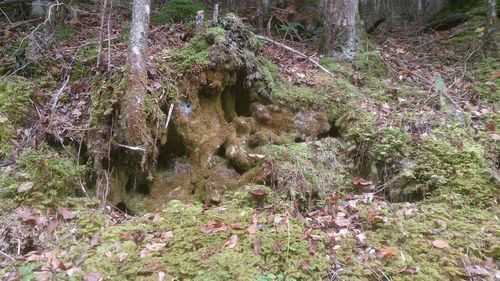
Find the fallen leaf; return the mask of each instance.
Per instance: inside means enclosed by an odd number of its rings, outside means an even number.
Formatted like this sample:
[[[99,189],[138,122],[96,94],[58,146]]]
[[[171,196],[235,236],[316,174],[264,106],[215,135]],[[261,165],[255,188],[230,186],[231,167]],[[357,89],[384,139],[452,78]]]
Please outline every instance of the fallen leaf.
[[[448,248],[449,246],[448,242],[447,242],[443,240],[436,240],[432,242],[432,245],[436,248],[441,249]]]
[[[167,244],[165,243],[148,243],[150,244],[146,244],[146,248],[151,252],[158,251],[166,247]]]
[[[466,266],[466,268],[467,272],[471,275],[485,276],[489,276],[490,274],[487,270],[481,267],[476,265],[477,266]]]
[[[32,224],[37,225],[40,223],[40,217],[36,215],[35,215],[28,209],[24,209],[19,215],[19,217],[23,222]]]
[[[94,273],[86,273],[83,278],[84,281],[101,281],[103,279],[101,274],[96,272],[92,272]]]
[[[310,261],[308,260],[304,260],[300,262],[299,265],[300,269],[304,270],[304,271],[309,269],[310,267]]]
[[[123,262],[124,261],[128,258],[129,254],[125,252],[121,252],[116,255],[116,256],[119,262]]]
[[[155,213],[151,215],[147,218],[153,222],[158,222],[161,217],[159,213]]]
[[[59,220],[55,219],[51,221],[50,221],[47,227],[46,232],[47,234],[51,234],[59,225]]]
[[[33,182],[26,182],[22,183],[18,186],[17,191],[20,193],[25,192],[31,190],[34,186],[35,183]]]
[[[246,232],[250,234],[255,234],[257,231],[257,226],[256,224],[252,224],[251,226],[246,229]]]
[[[368,186],[373,184],[373,182],[362,178],[355,178],[357,179],[353,179],[352,182],[354,185],[361,186]]]
[[[96,247],[99,243],[100,238],[100,234],[101,233],[97,232],[91,237],[90,242],[90,247],[92,248]]]
[[[245,228],[242,223],[232,223],[234,224],[230,224],[229,227],[234,230],[244,230]]]
[[[51,279],[51,274],[48,272],[42,272],[37,274],[35,280],[38,281],[47,281]]]
[[[173,237],[174,235],[172,231],[168,231],[161,233],[160,238],[164,241],[166,241]]]
[[[228,241],[224,244],[224,248],[229,249],[235,248],[238,240],[238,236],[235,234],[233,235],[232,235]]]
[[[494,268],[495,264],[496,263],[494,263],[492,258],[486,258],[485,265],[484,263],[484,268],[487,268],[485,269],[490,270]]]
[[[487,130],[492,131],[496,131],[496,126],[494,121],[490,120],[486,123],[486,126]]]
[[[62,207],[58,207],[59,214],[63,217],[64,220],[70,220],[75,218],[75,214],[70,210],[66,208]]]
[[[219,221],[212,221],[200,227],[200,231],[205,234],[209,234],[213,233],[226,231],[229,227],[225,224]]]
[[[67,270],[66,269],[66,273],[69,275],[67,276],[71,276],[75,274],[76,273],[81,271],[81,268],[77,267],[73,267]]]
[[[391,259],[395,257],[397,253],[397,252],[396,248],[390,247],[382,247],[380,251],[380,253],[379,258],[384,259]]]
[[[347,219],[339,217],[338,216],[335,220],[335,224],[340,227],[345,227],[350,225],[350,221]]]
[[[261,251],[261,245],[259,237],[255,236],[254,239],[253,248],[254,252],[256,255],[260,255]]]

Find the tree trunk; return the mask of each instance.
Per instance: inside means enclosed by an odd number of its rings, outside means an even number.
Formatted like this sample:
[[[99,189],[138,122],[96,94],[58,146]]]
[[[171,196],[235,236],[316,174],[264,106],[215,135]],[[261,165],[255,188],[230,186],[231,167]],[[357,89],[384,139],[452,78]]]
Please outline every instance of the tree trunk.
[[[329,55],[341,59],[352,60],[357,49],[358,41],[358,35],[356,22],[358,17],[358,0],[327,0],[327,13],[325,17],[326,21],[326,49]]]
[[[123,134],[122,139],[128,144],[134,146],[141,146],[146,149],[150,141],[150,136],[145,113],[143,109],[147,91],[147,75],[146,62],[147,40],[149,28],[150,4],[150,0],[134,0],[131,30],[130,49],[128,59],[128,64],[130,68],[128,86],[120,105],[121,111],[120,117],[121,127]]]
[[[496,0],[488,0],[488,21],[487,23],[488,33],[494,33],[497,31],[498,25],[497,10],[496,4]]]

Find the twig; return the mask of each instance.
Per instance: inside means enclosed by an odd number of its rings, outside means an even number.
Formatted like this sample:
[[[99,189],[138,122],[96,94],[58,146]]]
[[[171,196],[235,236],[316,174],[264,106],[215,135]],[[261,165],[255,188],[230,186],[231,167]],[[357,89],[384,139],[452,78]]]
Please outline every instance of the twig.
[[[114,143],[115,146],[116,144],[116,146],[124,148],[135,151],[140,151],[144,152],[147,150],[142,146],[130,146],[123,144],[118,143]]]
[[[301,56],[306,59],[314,65],[316,66],[326,73],[332,76],[334,75],[327,69],[315,61],[310,57],[304,54],[299,51],[281,43],[267,37],[259,35],[256,35],[257,38],[274,44],[284,49]]]
[[[110,5],[108,14],[107,25],[107,46],[108,50],[107,67],[107,71],[110,72],[111,70],[111,31],[110,26],[111,18],[111,14],[113,6],[113,4],[112,0],[110,0]]]
[[[4,10],[0,8],[0,10],[4,15],[11,26],[13,23],[12,22],[4,11]]]
[[[96,67],[99,67],[100,65],[102,49],[103,33],[105,18],[106,11],[107,5],[107,0],[103,0],[102,10],[101,15],[100,27],[99,32],[99,40],[98,53]]]
[[[169,128],[168,127],[171,117],[173,110],[174,104],[173,102],[170,106],[166,122],[165,128]]]
[[[4,252],[0,250],[0,254],[1,254],[10,259],[13,261],[16,261],[16,259],[15,259],[11,256]]]
[[[51,111],[54,112],[57,106],[57,104],[61,95],[66,87],[70,79],[70,77],[69,70],[66,75],[65,79],[63,83],[57,92],[55,96],[53,104],[51,108]]]

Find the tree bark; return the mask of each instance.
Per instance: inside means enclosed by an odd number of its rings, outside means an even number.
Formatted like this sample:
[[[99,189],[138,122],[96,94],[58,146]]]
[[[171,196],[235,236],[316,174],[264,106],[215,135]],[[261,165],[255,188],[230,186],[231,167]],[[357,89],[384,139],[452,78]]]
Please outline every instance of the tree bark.
[[[150,137],[149,130],[146,121],[146,116],[143,108],[145,99],[147,94],[147,74],[146,63],[147,39],[149,30],[150,0],[134,0],[133,4],[130,45],[128,60],[128,65],[130,69],[128,79],[128,86],[120,105],[121,112],[120,116],[121,128],[123,132],[123,137],[125,142],[132,146],[148,146]]]
[[[327,14],[325,15],[326,23],[326,46],[328,54],[336,58],[347,60],[352,60],[357,49],[358,41],[357,23],[356,23],[358,16],[358,8],[359,0],[327,0]]]
[[[487,23],[488,33],[494,33],[497,31],[498,27],[497,9],[496,4],[496,0],[488,0],[488,21]]]

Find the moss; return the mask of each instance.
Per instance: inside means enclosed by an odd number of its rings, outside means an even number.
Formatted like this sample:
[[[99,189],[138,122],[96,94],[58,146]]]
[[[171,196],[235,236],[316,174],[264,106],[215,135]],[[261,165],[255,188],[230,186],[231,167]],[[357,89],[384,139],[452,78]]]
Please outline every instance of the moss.
[[[36,150],[26,150],[18,157],[15,170],[8,172],[4,171],[4,176],[1,182],[1,190],[0,197],[14,199],[18,202],[22,202],[28,204],[36,203],[37,207],[49,207],[56,206],[61,200],[65,200],[67,196],[76,194],[82,181],[81,178],[86,174],[86,168],[83,166],[77,166],[72,158],[54,150],[47,148],[43,148]],[[25,182],[33,182],[34,186],[30,190],[20,193],[16,190],[20,184]]]
[[[302,239],[305,224],[280,212],[273,213],[265,211],[257,215],[257,219],[259,227],[256,235],[240,230],[229,230],[206,235],[200,231],[200,227],[211,221],[220,221],[227,224],[240,222],[245,229],[252,224],[253,209],[234,203],[229,203],[222,208],[203,211],[202,206],[182,204],[178,201],[171,201],[160,214],[159,220],[153,222],[145,217],[137,218],[130,222],[97,230],[100,234],[100,242],[93,253],[82,251],[82,245],[70,241],[70,247],[60,249],[68,260],[80,259],[82,271],[74,278],[79,278],[86,272],[99,272],[114,280],[148,280],[155,277],[156,272],[163,271],[170,278],[197,280],[255,280],[270,273],[280,273],[296,280],[318,280],[330,266],[322,255],[308,252],[309,241]],[[158,243],[160,233],[172,231],[173,237],[169,239],[164,248],[160,247],[158,251],[151,251],[140,258],[140,252],[144,250],[148,244]],[[225,249],[224,245],[234,233],[239,237],[234,249]],[[257,255],[253,250],[255,235],[260,239],[261,253]],[[318,253],[324,250],[325,237],[319,234],[322,239],[316,242]],[[302,270],[299,265],[304,259],[311,263],[309,270]],[[127,253],[128,256],[124,262],[118,261],[117,253]],[[135,244],[132,237],[143,234],[144,241]],[[63,234],[62,238],[73,240],[70,236]],[[106,222],[101,222],[102,227]],[[77,224],[83,225],[82,221]]]
[[[290,198],[301,209],[309,209],[323,204],[323,200],[333,191],[338,190],[340,186],[346,184],[348,177],[342,162],[342,156],[339,152],[345,149],[347,144],[341,141],[330,139],[308,143],[299,143],[286,146],[270,145],[262,147],[262,152],[268,157],[268,161],[264,167],[265,170],[273,180],[271,184],[276,192],[285,198]]]
[[[181,48],[172,50],[170,57],[167,60],[170,66],[174,69],[181,72],[193,68],[193,65],[201,65],[207,62],[207,58],[211,51],[214,43],[224,40],[224,29],[217,27],[211,27],[213,28],[208,28],[201,33],[197,35],[187,44]]]
[[[33,85],[26,79],[20,77],[16,77],[10,80],[5,80],[0,82],[0,116],[7,118],[14,123],[21,123],[26,122],[33,96]]]
[[[373,254],[367,254],[361,249],[355,246],[356,241],[352,236],[340,241],[341,248],[336,254],[341,264],[345,264],[349,268],[341,273],[342,278],[350,280],[378,280],[382,274],[393,280],[459,280],[467,278],[462,263],[473,264],[482,264],[487,257],[492,257],[491,245],[496,244],[495,233],[499,231],[494,222],[494,216],[487,211],[475,208],[454,208],[445,203],[435,203],[423,202],[416,205],[409,204],[379,205],[380,213],[386,218],[385,222],[367,224],[364,229],[369,247],[377,251]],[[378,256],[382,247],[391,247],[396,249],[396,255],[391,259],[383,259]],[[432,242],[439,239],[447,241],[450,247],[443,249],[433,248]],[[372,206],[360,205],[360,218],[367,218],[372,210]],[[363,256],[365,261],[358,260],[353,256]]]
[[[160,10],[158,12],[154,13],[152,19],[155,24],[161,25],[169,23],[178,22],[184,22],[190,20],[194,20],[197,11],[205,9],[202,2],[194,0],[172,0],[167,4]]]
[[[74,39],[76,36],[76,28],[72,25],[62,24],[64,25],[60,25],[54,33],[54,35],[57,41],[61,41]]]
[[[12,141],[15,137],[14,131],[15,129],[10,123],[8,119],[0,116],[0,160],[4,157],[9,156],[12,152]]]
[[[357,52],[355,58],[356,65],[360,68],[360,72],[366,77],[375,78],[382,78],[387,77],[388,72],[387,68],[382,60],[380,52],[377,50],[363,50]]]

